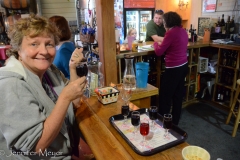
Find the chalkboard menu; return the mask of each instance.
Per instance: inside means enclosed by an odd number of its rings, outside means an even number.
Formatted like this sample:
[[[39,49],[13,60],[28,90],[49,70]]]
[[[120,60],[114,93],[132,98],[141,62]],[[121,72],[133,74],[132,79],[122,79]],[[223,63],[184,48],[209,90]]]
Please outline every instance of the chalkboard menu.
[[[124,8],[155,8],[155,0],[124,0]]]

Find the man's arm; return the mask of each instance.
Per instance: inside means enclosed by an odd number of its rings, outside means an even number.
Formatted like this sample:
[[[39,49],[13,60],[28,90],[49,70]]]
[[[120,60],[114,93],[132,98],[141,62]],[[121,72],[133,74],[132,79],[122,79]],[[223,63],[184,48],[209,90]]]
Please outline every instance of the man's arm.
[[[157,35],[153,35],[151,36],[155,43],[156,42],[162,42],[164,38],[165,37],[162,37]]]

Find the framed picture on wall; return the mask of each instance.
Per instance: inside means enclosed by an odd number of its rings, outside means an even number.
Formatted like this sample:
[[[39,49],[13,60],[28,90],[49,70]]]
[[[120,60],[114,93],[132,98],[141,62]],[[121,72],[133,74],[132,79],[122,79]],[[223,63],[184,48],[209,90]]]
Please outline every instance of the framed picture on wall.
[[[216,10],[216,8],[217,4],[216,6],[217,0],[202,0],[202,12],[215,12]]]
[[[207,17],[199,17],[198,20],[198,34],[199,36],[203,36],[204,34],[204,28],[210,28],[211,26],[211,18]]]

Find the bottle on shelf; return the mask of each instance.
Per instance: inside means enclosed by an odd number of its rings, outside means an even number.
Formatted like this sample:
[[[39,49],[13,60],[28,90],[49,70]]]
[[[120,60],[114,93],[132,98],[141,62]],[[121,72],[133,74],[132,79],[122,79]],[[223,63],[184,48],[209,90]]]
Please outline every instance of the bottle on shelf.
[[[225,68],[221,68],[221,72],[220,75],[221,73],[220,83],[224,83],[223,84],[225,83],[226,73]]]
[[[220,92],[220,101],[223,102],[225,101],[225,87],[222,86]]]
[[[235,27],[234,16],[232,16],[232,18],[230,22],[230,34],[234,33]]]
[[[224,14],[222,14],[221,25],[221,29],[223,34],[225,34],[225,25]]]
[[[226,34],[230,34],[230,16],[228,16],[227,21],[225,24]]]
[[[197,42],[197,38],[196,29],[193,29],[192,42]]]
[[[224,50],[222,51],[223,55],[222,64],[224,66],[226,66],[227,62],[227,54],[226,50]]]
[[[234,68],[236,68],[237,60],[238,55],[237,57],[238,54],[237,51],[233,51],[232,56],[232,65],[230,65]]]
[[[229,80],[230,82],[229,77],[230,79],[229,75],[230,77],[229,70],[230,69],[225,68],[225,74],[224,78],[225,78],[223,82],[223,84],[228,85]]]
[[[189,31],[188,36],[189,41],[192,41],[192,37],[193,31],[192,25],[191,23]]]
[[[217,33],[221,33],[221,20],[219,16],[218,18],[218,22],[216,23],[216,27],[215,32]]]
[[[227,105],[231,104],[230,103],[230,94],[231,90],[227,88],[225,90],[225,96],[224,94],[225,99],[224,100]]]
[[[231,66],[232,62],[231,55],[232,54],[230,50],[227,50],[227,57],[226,66]]]
[[[218,86],[217,89],[215,101],[221,102],[221,86]]]

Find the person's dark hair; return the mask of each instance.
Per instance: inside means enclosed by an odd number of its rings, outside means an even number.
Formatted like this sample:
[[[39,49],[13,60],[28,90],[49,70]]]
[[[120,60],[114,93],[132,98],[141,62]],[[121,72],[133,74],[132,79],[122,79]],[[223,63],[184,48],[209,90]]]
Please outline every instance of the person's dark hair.
[[[60,16],[53,16],[49,18],[50,21],[56,24],[56,25],[59,29],[61,33],[60,38],[59,36],[60,40],[61,41],[69,40],[71,37],[71,32],[67,21],[64,17]]]
[[[163,10],[159,9],[160,10],[155,10],[155,12],[154,13],[159,15],[163,15],[164,14]]]
[[[175,12],[169,11],[171,12],[168,12],[163,15],[163,19],[165,23],[165,27],[170,28],[176,26],[181,26],[182,20],[182,19],[179,14],[178,14]]]

